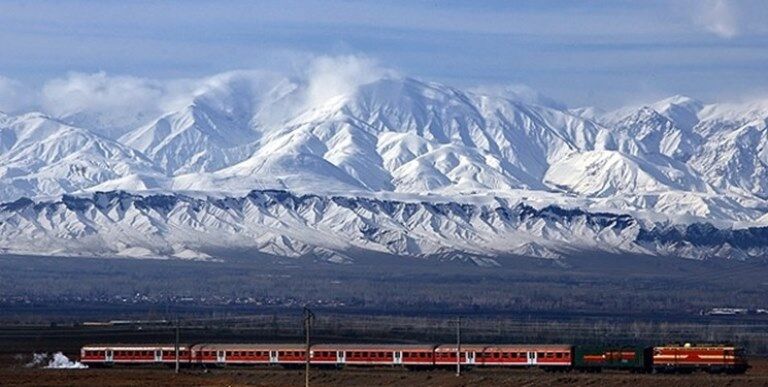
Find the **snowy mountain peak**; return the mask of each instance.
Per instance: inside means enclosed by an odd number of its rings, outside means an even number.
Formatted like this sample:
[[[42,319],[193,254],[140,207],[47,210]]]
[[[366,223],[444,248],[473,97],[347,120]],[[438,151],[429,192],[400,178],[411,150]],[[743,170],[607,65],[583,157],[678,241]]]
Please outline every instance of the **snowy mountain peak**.
[[[765,226],[768,218],[768,104],[704,104],[689,97],[675,96],[647,105],[607,113],[587,108],[569,110],[553,102],[478,89],[467,91],[445,85],[389,75],[323,91],[316,85],[291,80],[267,81],[260,75],[235,72],[212,78],[174,105],[114,140],[92,128],[84,128],[38,113],[0,116],[0,202],[103,191],[161,192],[189,205],[167,207],[183,213],[158,219],[144,213],[161,210],[141,203],[133,216],[144,217],[140,229],[158,237],[168,246],[134,246],[122,239],[124,251],[187,256],[197,249],[185,240],[183,248],[174,245],[179,234],[168,230],[186,222],[198,222],[193,231],[205,235],[209,228],[226,241],[227,232],[244,227],[238,217],[255,215],[244,208],[252,190],[260,190],[259,200],[268,200],[274,189],[292,197],[299,193],[313,195],[312,203],[297,213],[258,208],[254,227],[272,217],[281,225],[260,239],[260,250],[297,255],[313,251],[338,258],[345,244],[326,246],[315,241],[341,233],[362,232],[354,248],[373,243],[378,251],[443,254],[438,247],[451,242],[475,252],[498,234],[520,238],[493,251],[558,257],[565,253],[561,245],[590,246],[604,242],[602,233],[557,217],[570,216],[560,210],[546,214],[555,222],[534,238],[510,230],[522,227],[532,233],[541,223],[509,223],[495,218],[512,207],[470,210],[496,214],[473,218],[477,213],[453,212],[425,203],[417,216],[410,200],[433,203],[435,198],[459,207],[492,198],[511,203],[535,203],[539,208],[554,205],[591,213],[605,212],[630,216],[639,224],[647,222],[684,227],[696,223],[713,223],[722,231]],[[68,198],[58,216],[45,221],[46,233],[59,236],[77,229],[77,238],[102,238],[105,229],[85,221]],[[39,226],[23,223],[44,215],[21,212],[9,215],[6,231],[18,237],[13,227],[24,224],[34,236]],[[399,214],[362,213],[374,205],[362,199],[396,201]],[[113,220],[124,215],[125,206],[97,209]],[[662,251],[635,243],[615,248],[624,251]],[[229,197],[226,203],[188,199],[208,196]],[[197,204],[209,206],[205,216],[194,212]],[[212,225],[207,217],[235,217]],[[355,208],[350,207],[339,197],[355,197]],[[667,252],[679,252],[682,247],[664,245]],[[337,229],[320,219],[339,220]],[[298,237],[293,229],[313,235]]]

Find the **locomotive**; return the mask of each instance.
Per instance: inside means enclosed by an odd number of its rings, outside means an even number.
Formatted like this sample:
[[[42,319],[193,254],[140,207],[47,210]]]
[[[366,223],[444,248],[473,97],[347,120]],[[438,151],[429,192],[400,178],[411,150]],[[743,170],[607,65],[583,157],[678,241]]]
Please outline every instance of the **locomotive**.
[[[623,370],[640,373],[663,372],[686,373],[696,371],[715,373],[744,373],[749,367],[744,349],[729,345],[672,345],[648,347],[630,346],[595,346],[508,344],[462,344],[457,352],[456,344],[316,344],[309,347],[309,363],[315,366],[402,366],[414,369],[460,365],[470,367],[536,367],[548,371],[570,371],[599,372],[603,370]],[[172,344],[95,344],[82,347],[79,361],[87,365],[174,364],[177,358],[181,365],[192,366],[274,365],[295,366],[306,363],[306,346],[302,344],[238,344],[203,343],[199,344],[182,344],[177,347]]]

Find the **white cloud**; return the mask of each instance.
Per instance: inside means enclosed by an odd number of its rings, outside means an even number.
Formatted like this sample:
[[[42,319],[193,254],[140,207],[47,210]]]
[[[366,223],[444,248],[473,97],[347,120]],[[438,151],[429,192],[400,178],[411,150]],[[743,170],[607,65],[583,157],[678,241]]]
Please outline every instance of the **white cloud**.
[[[43,85],[40,95],[40,106],[45,113],[72,121],[76,123],[102,130],[108,134],[116,135],[159,115],[193,90],[194,81],[178,80],[164,81],[128,76],[111,76],[103,72],[89,74],[81,73],[71,73],[63,78],[52,79]]]
[[[739,34],[739,23],[736,10],[731,2],[727,0],[708,0],[700,2],[700,8],[696,22],[708,31],[722,38],[733,38]]]
[[[36,109],[74,124],[86,127],[111,137],[117,137],[168,112],[175,111],[200,99],[220,110],[259,114],[262,123],[275,124],[289,115],[323,102],[332,97],[350,92],[361,85],[396,73],[392,70],[379,66],[375,60],[362,56],[348,55],[344,56],[324,56],[301,59],[297,69],[279,72],[260,70],[236,70],[199,78],[162,80],[121,75],[111,75],[104,72],[92,73],[70,73],[66,76],[49,80],[37,91],[16,81],[0,77],[0,109],[11,112]],[[262,106],[263,101],[280,98],[280,102],[270,101],[269,106]]]
[[[396,76],[396,71],[382,67],[374,60],[366,57],[351,55],[333,57],[321,56],[314,59],[309,63],[308,70],[304,75],[307,87],[306,96],[306,105],[311,106],[321,103],[332,97],[344,94],[352,91],[359,86],[389,76]]]
[[[28,110],[32,108],[36,98],[34,90],[25,86],[23,83],[6,77],[0,76],[0,111],[11,113],[23,110]]]

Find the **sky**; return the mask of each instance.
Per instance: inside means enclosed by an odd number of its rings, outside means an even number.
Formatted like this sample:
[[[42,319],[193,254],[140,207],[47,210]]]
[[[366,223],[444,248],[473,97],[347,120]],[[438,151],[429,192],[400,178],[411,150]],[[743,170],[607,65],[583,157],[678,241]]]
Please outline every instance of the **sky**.
[[[302,72],[319,57],[364,58],[382,68],[412,77],[463,87],[525,85],[570,106],[597,106],[608,108],[651,101],[682,93],[708,102],[747,100],[766,97],[768,85],[768,2],[763,0],[595,1],[546,0],[528,1],[426,1],[404,0],[376,1],[194,1],[7,1],[0,2],[0,110],[17,110],[42,103],[40,95],[57,87],[66,89],[74,77],[106,77],[110,83],[116,80],[148,83],[205,77],[233,70],[255,70]]]

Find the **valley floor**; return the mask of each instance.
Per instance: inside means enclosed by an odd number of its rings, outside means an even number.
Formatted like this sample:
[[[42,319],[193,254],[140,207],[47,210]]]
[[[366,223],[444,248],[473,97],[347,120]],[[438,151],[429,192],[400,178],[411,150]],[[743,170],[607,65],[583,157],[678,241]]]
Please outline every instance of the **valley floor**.
[[[701,373],[686,375],[641,375],[617,372],[608,372],[597,374],[567,373],[548,373],[538,370],[486,370],[476,369],[465,372],[458,378],[453,370],[408,371],[391,368],[349,368],[341,370],[311,370],[311,386],[318,386],[549,386],[615,386],[652,387],[672,385],[680,387],[711,385],[724,386],[768,386],[768,361],[764,359],[752,359],[753,368],[746,375],[712,375]],[[300,386],[304,384],[304,371],[273,368],[254,369],[250,368],[216,369],[206,372],[199,370],[183,370],[178,376],[168,369],[144,368],[133,368],[66,370],[31,369],[7,366],[0,369],[0,380],[4,385],[23,386],[150,386]]]

